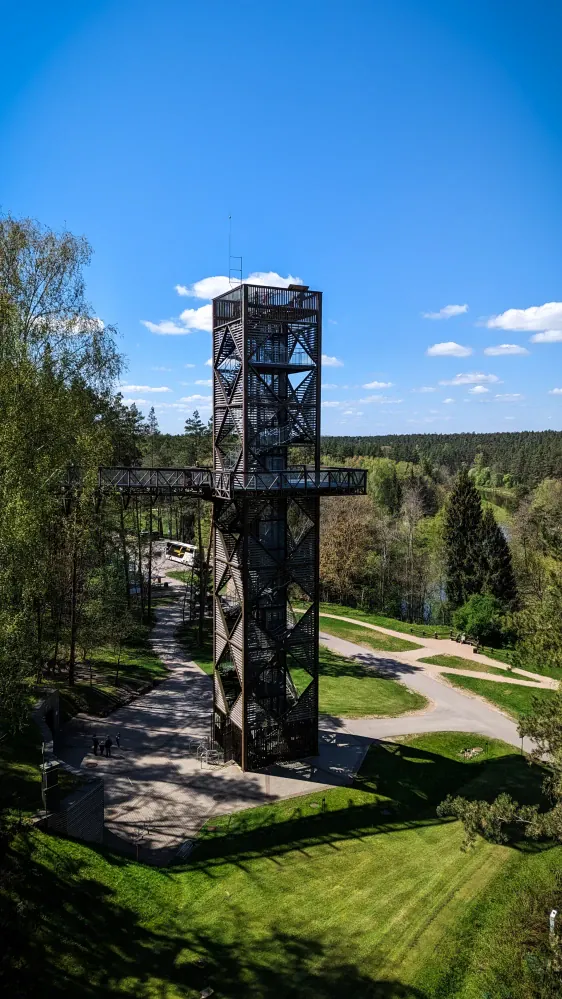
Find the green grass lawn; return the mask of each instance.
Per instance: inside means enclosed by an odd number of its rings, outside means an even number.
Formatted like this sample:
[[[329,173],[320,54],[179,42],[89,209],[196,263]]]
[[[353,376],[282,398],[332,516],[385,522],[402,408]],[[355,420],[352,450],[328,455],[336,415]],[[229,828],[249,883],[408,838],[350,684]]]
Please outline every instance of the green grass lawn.
[[[517,926],[517,892],[524,884],[548,883],[562,858],[562,848],[533,853],[478,842],[473,850],[463,853],[461,825],[437,819],[434,806],[449,792],[494,795],[509,782],[519,785],[526,800],[536,800],[540,773],[509,747],[491,740],[481,755],[466,763],[460,751],[481,744],[473,735],[440,734],[372,747],[354,786],[305,796],[213,820],[188,864],[172,868],[149,868],[99,849],[31,832],[15,841],[6,862],[10,882],[4,896],[5,960],[0,972],[20,990],[9,994],[28,999],[83,995],[89,999],[195,999],[208,987],[221,999],[340,999],[481,999],[485,995],[527,999],[518,989],[521,978],[517,931],[499,933],[508,915]]]
[[[545,701],[553,697],[554,691],[506,683],[500,684],[474,677],[469,677],[445,673],[447,680],[455,686],[460,687],[483,697],[499,708],[518,720],[531,712],[534,700]]]
[[[324,646],[320,644],[319,657],[319,708],[321,713],[345,717],[380,716],[397,716],[406,712],[424,709],[427,703],[425,698],[397,681],[378,674],[376,669],[365,666],[358,661],[337,655]],[[291,669],[291,675],[299,694],[303,691],[310,681],[310,676],[303,670]]]
[[[191,575],[190,571],[186,570],[172,570],[166,569],[166,576],[174,579],[179,580],[184,583],[188,583],[191,579]]]
[[[183,570],[172,570],[166,569],[166,576],[180,581],[186,584],[190,583],[193,580],[194,587],[198,586],[199,578],[198,573],[194,572],[192,577],[191,569]]]
[[[353,618],[360,621],[364,621],[373,625],[386,628],[419,637],[432,637],[436,634],[442,638],[450,638],[450,626],[432,624],[428,625],[412,624],[396,619],[363,611],[357,608],[353,608],[333,603],[321,603],[320,605],[320,614],[335,614],[340,616]]]
[[[454,669],[461,669],[489,673],[509,677],[509,672],[486,664],[456,656],[444,654],[439,654],[418,660],[419,662],[431,664]]]
[[[149,628],[139,626],[133,638],[123,646],[118,668],[118,651],[113,648],[98,648],[89,653],[86,661],[77,663],[75,684],[70,688],[64,674],[44,677],[44,685],[48,688],[55,686],[59,689],[63,716],[63,721],[79,712],[105,716],[136,695],[148,689],[156,682],[163,680],[167,675],[166,669],[154,652],[149,640]]]
[[[41,804],[41,776],[40,771],[41,757],[41,735],[38,727],[31,720],[23,731],[14,735],[6,734],[0,742],[0,813],[7,812],[14,816],[19,813],[26,815],[37,811]]]
[[[510,665],[514,665],[515,649],[510,646],[505,648],[496,649],[489,647],[481,647],[481,652],[486,655],[497,660],[502,661]],[[518,667],[526,669],[530,672],[537,673],[561,681],[562,679],[562,670],[556,667],[552,667],[541,663],[530,665],[517,663]]]
[[[212,675],[214,667],[213,656],[213,643],[212,622],[205,618],[204,625],[203,642],[200,646],[198,639],[198,631],[197,626],[187,623],[178,629],[176,636],[177,641],[184,650],[208,675]]]
[[[404,639],[398,638],[357,625],[321,616],[320,621],[320,630],[354,643],[370,647],[376,650],[397,652],[420,649],[422,646]]]

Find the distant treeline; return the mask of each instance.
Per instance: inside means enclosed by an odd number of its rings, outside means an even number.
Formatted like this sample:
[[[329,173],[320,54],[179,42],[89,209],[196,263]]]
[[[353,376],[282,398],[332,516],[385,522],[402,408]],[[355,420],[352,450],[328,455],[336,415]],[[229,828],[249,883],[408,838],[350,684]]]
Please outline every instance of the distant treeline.
[[[418,463],[425,459],[432,464],[445,466],[452,471],[471,465],[478,454],[482,455],[483,464],[503,473],[509,473],[521,484],[533,486],[545,478],[562,478],[562,431],[515,432],[448,434],[416,434],[373,436],[323,436],[322,441],[322,453],[338,461],[342,461],[356,456],[387,457],[400,461]]]

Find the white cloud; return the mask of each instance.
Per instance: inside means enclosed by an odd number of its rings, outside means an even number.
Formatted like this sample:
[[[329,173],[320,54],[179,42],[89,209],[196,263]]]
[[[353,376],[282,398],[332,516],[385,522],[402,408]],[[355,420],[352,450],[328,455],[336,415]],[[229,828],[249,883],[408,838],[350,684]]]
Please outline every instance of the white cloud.
[[[324,389],[328,390],[335,389],[339,387],[337,384],[333,383],[322,383],[321,387]]]
[[[436,391],[438,390],[434,387],[428,386],[421,386],[423,387],[413,389],[412,391],[414,392],[423,393],[431,393]]]
[[[528,355],[529,353],[528,349],[520,345],[514,344],[502,344],[495,346],[491,346],[484,349],[484,354],[490,356],[524,355]],[[562,339],[562,333],[560,338]]]
[[[171,368],[162,366],[155,366],[150,369],[154,371],[167,372],[171,372],[172,370]]]
[[[523,398],[522,393],[506,393],[502,394],[495,394],[495,400],[501,402],[512,402],[517,401]]]
[[[444,399],[443,402],[445,404],[451,404],[455,402],[454,398],[449,397],[449,398]]]
[[[153,387],[145,385],[129,385],[120,385],[120,391],[132,393],[136,392],[153,393],[168,393],[172,391],[169,387],[165,386]]]
[[[550,329],[537,333],[530,338],[530,342],[535,343],[547,343],[562,342],[562,330]]]
[[[61,333],[67,336],[73,336],[93,334],[104,329],[105,325],[102,319],[98,317],[81,316],[63,319],[57,318],[51,318],[41,315],[32,320],[32,325],[48,328],[54,333]]]
[[[452,341],[448,342],[438,343],[429,347],[425,353],[429,356],[460,357],[466,357],[472,354],[472,348],[464,346]]]
[[[469,393],[474,394],[484,394],[489,392],[489,389],[483,385],[479,384],[473,386],[469,389]]]
[[[212,305],[208,304],[196,309],[187,308],[181,313],[179,318],[185,327],[184,332],[190,332],[194,330],[201,330],[211,332],[212,328]]]
[[[199,379],[195,381],[196,386],[197,385],[208,387],[212,387],[212,380],[210,379]]]
[[[464,385],[490,383],[499,383],[500,379],[496,375],[490,374],[486,374],[478,372],[458,374],[452,379],[440,381],[439,385]]]
[[[540,306],[533,306],[526,309],[510,309],[498,315],[489,318],[486,325],[490,328],[496,328],[510,330],[535,331],[548,330],[562,330],[562,302],[550,302]]]
[[[212,305],[208,304],[196,309],[185,309],[177,319],[163,320],[157,323],[144,320],[140,321],[151,333],[162,335],[186,335],[195,331],[202,331],[211,332],[212,328]]]
[[[168,403],[163,402],[159,403],[156,403],[154,408],[159,411],[162,410],[178,410],[184,412],[188,411],[188,407],[186,407],[184,403],[180,402],[170,402]]]
[[[154,408],[159,411],[162,410],[176,410],[183,413],[193,412],[194,405],[187,405],[188,399],[185,399],[178,402],[168,403],[157,403]],[[211,410],[211,406],[210,403],[204,403],[197,402],[195,409],[196,408],[202,411],[205,410]]]
[[[359,399],[359,404],[389,404],[393,405],[402,403],[404,399],[390,398],[384,395],[373,395],[365,398]]]
[[[123,398],[122,401],[123,405],[130,406],[134,404],[138,406],[141,405],[148,405],[148,401],[144,399],[138,398]]]
[[[212,358],[208,358],[204,363],[206,367],[207,366],[211,367],[213,363]]]
[[[204,278],[189,286],[181,285],[176,285],[175,289],[179,296],[209,300],[225,293],[241,282],[233,281],[228,277],[219,275]],[[277,287],[287,287],[292,284],[303,284],[302,279],[289,275],[284,277],[275,272],[253,272],[241,283]]]
[[[181,403],[205,403],[209,404],[211,401],[211,396],[204,396],[200,394],[195,394],[185,397],[181,397],[179,401]]]
[[[322,363],[325,367],[340,367],[344,366],[344,362],[334,356],[330,356],[323,354],[321,359]]]
[[[435,312],[430,312],[422,313],[423,318],[435,320],[449,319],[455,316],[468,312],[469,308],[467,304],[461,305],[456,305],[452,304],[446,306]]]
[[[369,389],[383,389],[391,387],[394,384],[390,382],[375,381],[363,384],[362,388]]]
[[[513,416],[507,416],[503,418],[507,421],[511,421],[515,419],[515,417]]]
[[[183,366],[186,368],[194,368],[196,365],[192,363],[185,363]]]
[[[158,323],[143,320],[141,322],[151,333],[162,335],[184,335],[192,331],[191,330],[179,325],[178,323],[172,320],[164,320]]]
[[[562,395],[562,388],[555,388],[551,390],[549,390],[549,394],[558,395]]]
[[[338,401],[332,400],[328,401],[322,401],[321,405],[322,405],[323,408],[333,408],[338,407],[342,404]]]

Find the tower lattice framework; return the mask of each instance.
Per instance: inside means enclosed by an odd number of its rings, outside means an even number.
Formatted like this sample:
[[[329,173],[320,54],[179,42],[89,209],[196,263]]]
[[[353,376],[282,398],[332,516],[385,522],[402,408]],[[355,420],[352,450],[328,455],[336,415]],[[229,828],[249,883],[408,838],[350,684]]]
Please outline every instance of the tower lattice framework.
[[[244,768],[254,769],[280,758],[289,759],[318,753],[318,638],[320,415],[321,294],[304,289],[282,289],[244,284],[213,300],[214,470],[232,474],[233,492],[230,500],[214,500],[214,733],[216,741]]]

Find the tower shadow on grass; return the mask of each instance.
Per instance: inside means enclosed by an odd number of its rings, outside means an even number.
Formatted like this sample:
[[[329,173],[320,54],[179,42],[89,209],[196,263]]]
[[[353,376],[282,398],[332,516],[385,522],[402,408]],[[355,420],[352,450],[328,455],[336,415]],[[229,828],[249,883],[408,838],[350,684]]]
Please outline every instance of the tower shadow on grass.
[[[248,810],[220,819],[208,836],[205,830],[189,866],[210,872],[226,862],[241,866],[258,857],[274,858],[295,850],[307,850],[317,845],[328,845],[336,849],[339,842],[453,821],[436,817],[436,806],[449,794],[460,794],[472,799],[493,800],[501,791],[509,793],[522,803],[547,806],[542,794],[543,767],[529,764],[525,758],[513,753],[468,763],[405,744],[393,742],[380,742],[372,745],[352,786],[314,795],[319,807],[311,814],[309,802],[296,798],[280,807],[274,804]]]

